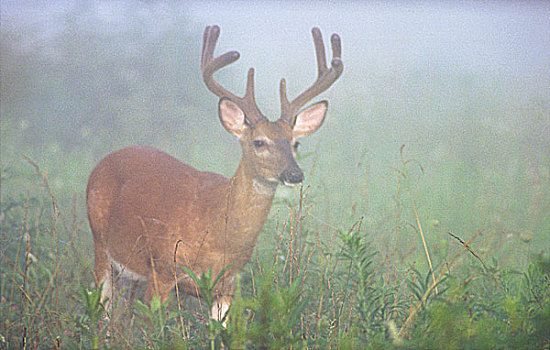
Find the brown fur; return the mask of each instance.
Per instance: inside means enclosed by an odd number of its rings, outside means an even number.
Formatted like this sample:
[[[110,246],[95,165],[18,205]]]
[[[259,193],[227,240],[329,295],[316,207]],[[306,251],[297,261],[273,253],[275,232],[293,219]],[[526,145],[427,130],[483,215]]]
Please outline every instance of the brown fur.
[[[201,172],[156,149],[145,147],[130,147],[111,154],[99,163],[90,176],[87,192],[88,212],[96,247],[95,275],[98,283],[109,268],[107,264],[107,246],[111,258],[135,273],[151,280],[155,271],[158,287],[150,283],[147,292],[148,300],[156,292],[165,299],[175,284],[173,264],[175,247],[178,240],[177,262],[190,267],[196,273],[204,272],[212,267],[214,277],[228,264],[234,264],[225,276],[231,277],[247,263],[272,203],[273,195],[259,195],[254,192],[249,179],[245,178],[241,165],[233,178],[229,180],[220,175],[208,172]],[[187,293],[195,294],[195,287],[187,280],[183,285]],[[224,289],[222,295],[233,292],[230,284],[221,282]],[[178,277],[183,276],[181,267],[178,271]]]

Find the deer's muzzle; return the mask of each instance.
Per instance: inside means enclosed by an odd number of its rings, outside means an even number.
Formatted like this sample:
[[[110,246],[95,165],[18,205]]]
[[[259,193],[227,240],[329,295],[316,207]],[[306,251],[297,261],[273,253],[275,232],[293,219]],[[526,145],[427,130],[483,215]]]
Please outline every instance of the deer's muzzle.
[[[285,185],[290,186],[294,186],[298,184],[303,182],[304,178],[304,174],[300,168],[292,168],[284,171],[281,176],[281,180]]]

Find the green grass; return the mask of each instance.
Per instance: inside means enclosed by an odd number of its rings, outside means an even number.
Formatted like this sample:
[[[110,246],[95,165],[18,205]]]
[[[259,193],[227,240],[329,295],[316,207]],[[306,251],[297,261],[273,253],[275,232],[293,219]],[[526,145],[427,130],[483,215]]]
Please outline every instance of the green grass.
[[[19,160],[25,179],[12,170],[3,172],[2,186],[23,181],[29,190],[4,195],[2,203],[2,272],[0,313],[2,321],[0,331],[2,347],[136,348],[218,348],[222,343],[231,348],[439,348],[443,343],[448,348],[543,348],[549,344],[550,267],[547,246],[534,246],[534,235],[486,225],[476,232],[454,232],[452,237],[431,215],[418,211],[434,268],[434,274],[429,271],[413,211],[411,199],[422,209],[427,201],[417,196],[424,177],[415,175],[419,164],[405,161],[396,167],[396,190],[392,193],[395,209],[371,224],[358,207],[338,224],[341,229],[310,213],[323,211],[324,194],[305,186],[289,198],[277,200],[252,260],[242,272],[227,330],[208,318],[208,299],[199,303],[193,298],[182,296],[178,307],[173,297],[164,305],[155,300],[150,307],[137,300],[127,308],[123,299],[114,303],[115,312],[110,321],[103,320],[92,276],[93,246],[80,200],[58,201],[46,174],[31,160]],[[409,181],[412,190],[408,192],[405,180]],[[196,276],[198,283],[207,277]]]

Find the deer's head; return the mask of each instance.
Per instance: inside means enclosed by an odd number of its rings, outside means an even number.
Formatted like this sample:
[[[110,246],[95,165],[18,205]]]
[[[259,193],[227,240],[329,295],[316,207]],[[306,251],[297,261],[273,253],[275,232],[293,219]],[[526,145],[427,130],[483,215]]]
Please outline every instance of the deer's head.
[[[220,97],[219,106],[219,118],[225,129],[239,139],[243,153],[242,161],[250,177],[266,185],[275,186],[280,183],[291,186],[303,182],[304,176],[295,159],[297,149],[299,144],[298,139],[312,134],[318,130],[324,121],[328,105],[328,101],[320,101],[300,110],[309,101],[327,89],[336,81],[343,71],[343,64],[341,60],[341,45],[339,35],[333,34],[331,38],[333,55],[330,70],[327,66],[324,45],[319,28],[313,28],[312,32],[317,56],[318,78],[312,85],[293,100],[289,101],[286,95],[286,82],[283,78],[280,83],[281,115],[277,121],[269,121],[259,110],[254,97],[254,68],[249,69],[245,96],[239,97],[230,92],[213,79],[214,72],[236,61],[239,57],[238,51],[231,51],[214,58],[213,54],[220,32],[219,26],[210,26],[205,29],[203,40],[203,48],[201,66],[204,82],[213,93]]]

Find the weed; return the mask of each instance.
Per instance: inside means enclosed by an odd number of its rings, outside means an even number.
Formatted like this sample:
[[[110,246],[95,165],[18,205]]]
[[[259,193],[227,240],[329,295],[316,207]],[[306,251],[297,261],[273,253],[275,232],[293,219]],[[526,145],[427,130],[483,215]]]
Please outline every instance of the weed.
[[[77,328],[81,330],[83,336],[87,339],[87,343],[81,344],[89,347],[92,349],[98,349],[101,341],[106,337],[107,332],[106,328],[101,328],[100,322],[104,315],[104,308],[101,302],[101,296],[102,284],[98,288],[90,291],[85,286],[81,286],[81,291],[82,303],[84,307],[84,313],[75,322]]]
[[[324,237],[311,214],[311,208],[319,204],[308,197],[308,187],[303,187],[294,200],[281,201],[277,221],[267,225],[276,229],[274,249],[264,251],[260,245],[255,258],[237,279],[229,318],[219,322],[208,315],[215,301],[213,293],[225,270],[214,277],[211,270],[199,274],[183,267],[196,284],[201,298],[198,304],[179,295],[176,308],[170,299],[163,303],[155,297],[149,306],[137,300],[131,309],[115,301],[116,316],[107,321],[100,301],[101,287],[94,289],[86,287],[92,283],[90,242],[81,241],[78,237],[88,235],[76,211],[63,209],[48,186],[47,177],[33,165],[39,174],[38,181],[46,191],[18,199],[11,197],[1,203],[2,240],[9,248],[3,249],[0,312],[0,343],[3,348],[23,347],[120,348],[219,348],[223,345],[230,349],[281,348],[438,348],[443,343],[448,348],[543,348],[549,344],[550,292],[549,263],[545,254],[537,255],[522,269],[513,268],[496,257],[487,255],[495,246],[482,247],[481,243],[498,245],[497,249],[506,249],[505,243],[492,234],[483,242],[481,230],[464,239],[457,234],[449,234],[442,263],[424,269],[415,267],[414,254],[409,257],[410,266],[399,266],[400,258],[395,254],[380,254],[377,250],[363,217],[353,222],[347,231],[329,228],[336,240]],[[83,310],[75,317],[74,310]]]

